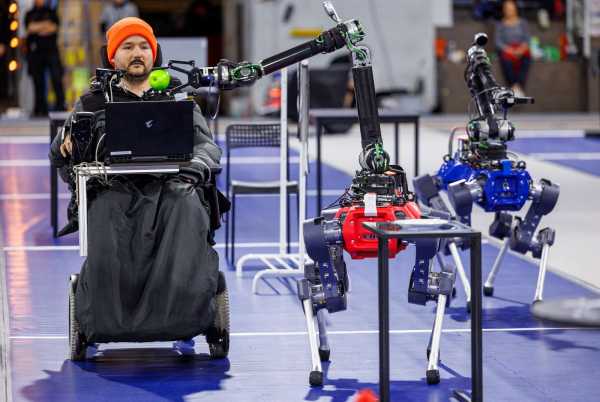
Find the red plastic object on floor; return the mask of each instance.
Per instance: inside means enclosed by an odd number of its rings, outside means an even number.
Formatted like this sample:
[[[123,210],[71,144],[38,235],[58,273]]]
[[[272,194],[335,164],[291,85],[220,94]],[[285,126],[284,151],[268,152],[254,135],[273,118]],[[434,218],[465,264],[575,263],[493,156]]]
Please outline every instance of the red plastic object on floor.
[[[363,389],[358,392],[356,396],[355,402],[378,402],[379,400],[376,394],[370,389]]]

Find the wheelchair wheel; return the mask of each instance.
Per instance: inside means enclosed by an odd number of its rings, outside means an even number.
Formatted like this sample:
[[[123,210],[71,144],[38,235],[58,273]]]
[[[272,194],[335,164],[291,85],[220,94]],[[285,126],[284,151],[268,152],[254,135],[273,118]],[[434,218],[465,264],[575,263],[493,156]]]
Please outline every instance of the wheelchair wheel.
[[[86,354],[86,345],[84,337],[80,332],[79,324],[76,318],[75,290],[77,285],[78,275],[72,275],[69,279],[69,335],[70,357],[71,361],[80,361],[85,360]]]
[[[221,359],[227,357],[229,349],[230,314],[229,297],[228,289],[225,284],[225,279],[223,274],[219,271],[219,285],[220,291],[216,296],[216,314],[214,324],[212,328],[210,328],[206,336],[209,347],[210,356],[214,359]]]

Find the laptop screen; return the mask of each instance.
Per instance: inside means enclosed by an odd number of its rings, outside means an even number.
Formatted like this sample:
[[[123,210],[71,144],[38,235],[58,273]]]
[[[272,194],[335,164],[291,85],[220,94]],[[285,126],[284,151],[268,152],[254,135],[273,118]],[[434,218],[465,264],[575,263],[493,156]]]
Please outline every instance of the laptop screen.
[[[106,150],[111,162],[144,161],[183,161],[190,160],[192,156],[194,128],[193,121],[193,101],[145,101],[141,102],[120,102],[106,103]]]

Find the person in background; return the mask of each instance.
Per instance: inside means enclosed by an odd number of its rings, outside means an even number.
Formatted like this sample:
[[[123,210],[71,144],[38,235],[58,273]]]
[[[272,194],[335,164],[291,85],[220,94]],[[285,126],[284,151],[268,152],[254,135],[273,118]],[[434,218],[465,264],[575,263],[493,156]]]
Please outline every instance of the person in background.
[[[62,81],[63,69],[57,44],[57,36],[59,24],[59,20],[55,9],[47,7],[44,0],[35,0],[34,7],[25,14],[28,71],[33,80],[35,95],[35,102],[33,115],[38,117],[47,116],[48,110],[45,74],[48,69],[56,97],[55,110],[65,110],[65,101]]]
[[[531,59],[529,46],[530,36],[527,24],[524,20],[519,17],[516,1],[508,0],[503,3],[503,18],[496,26],[495,39],[496,49],[498,53],[503,73],[508,85],[512,88],[516,96],[524,96],[524,90]]]
[[[109,0],[103,9],[100,20],[100,27],[101,33],[105,33],[115,22],[127,17],[139,17],[139,13],[138,8],[135,3],[127,0]]]

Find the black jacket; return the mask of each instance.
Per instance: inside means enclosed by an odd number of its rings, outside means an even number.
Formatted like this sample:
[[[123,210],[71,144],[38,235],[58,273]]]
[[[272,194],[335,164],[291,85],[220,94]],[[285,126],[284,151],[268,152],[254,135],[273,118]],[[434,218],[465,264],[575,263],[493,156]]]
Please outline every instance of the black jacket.
[[[214,171],[220,168],[221,149],[215,143],[208,127],[207,123],[202,114],[200,108],[196,105],[194,109],[194,142],[193,157],[190,166],[180,169],[186,174],[195,176],[199,182],[205,182],[209,180],[210,170]],[[63,127],[63,135],[57,135],[51,145],[49,156],[51,165],[58,168],[62,179],[69,183],[69,157],[65,158],[61,155],[60,150],[64,135],[70,132],[70,116]],[[106,101],[104,93],[97,89],[93,89],[80,97],[74,107],[73,113],[81,111],[87,111],[96,113],[99,119],[103,120],[103,113]],[[113,85],[112,91],[113,101],[120,102],[143,101],[145,99],[119,86]]]
[[[35,54],[45,54],[57,51],[57,32],[47,36],[43,36],[32,33],[27,35],[27,44],[28,56],[31,56]],[[31,22],[40,22],[49,21],[54,23],[58,26],[60,23],[55,9],[44,6],[42,7],[34,7],[25,14],[25,24],[26,28]]]

